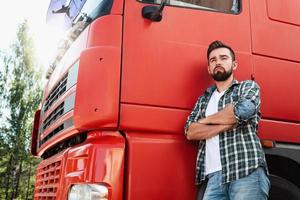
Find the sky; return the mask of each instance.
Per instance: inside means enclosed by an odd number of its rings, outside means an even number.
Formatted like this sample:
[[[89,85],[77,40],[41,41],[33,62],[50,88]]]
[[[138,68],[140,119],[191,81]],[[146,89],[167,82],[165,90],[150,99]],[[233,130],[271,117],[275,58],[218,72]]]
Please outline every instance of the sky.
[[[1,26],[0,41],[0,49],[3,50],[8,49],[10,45],[16,37],[17,26],[26,19],[28,21],[30,33],[34,41],[34,45],[36,50],[36,56],[41,67],[47,68],[49,64],[50,60],[54,55],[58,44],[61,32],[57,29],[46,24],[46,15],[48,7],[50,0],[10,0],[8,1],[2,1],[0,5],[0,22]]]

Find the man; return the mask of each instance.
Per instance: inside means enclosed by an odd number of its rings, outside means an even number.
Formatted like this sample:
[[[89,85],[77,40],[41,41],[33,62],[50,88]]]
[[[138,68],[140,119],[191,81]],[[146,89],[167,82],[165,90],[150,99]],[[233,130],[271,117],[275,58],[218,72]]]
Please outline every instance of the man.
[[[228,46],[219,41],[215,41],[210,44],[207,52],[208,66],[208,72],[212,77],[215,84],[206,90],[204,94],[199,97],[193,110],[187,120],[185,127],[185,133],[188,140],[199,140],[199,147],[196,166],[196,184],[199,185],[207,180],[207,186],[204,195],[203,200],[264,200],[268,198],[270,183],[267,174],[267,168],[264,153],[257,134],[258,122],[260,119],[260,93],[259,86],[253,81],[247,81],[239,82],[234,79],[233,72],[237,68],[237,64],[234,51]]]

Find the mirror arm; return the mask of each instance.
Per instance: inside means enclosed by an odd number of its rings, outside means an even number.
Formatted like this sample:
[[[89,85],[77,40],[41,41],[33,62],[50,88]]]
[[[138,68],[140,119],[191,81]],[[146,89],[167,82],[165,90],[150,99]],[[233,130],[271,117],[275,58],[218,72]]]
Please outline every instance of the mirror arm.
[[[162,20],[162,12],[167,2],[167,0],[162,0],[160,5],[159,7],[157,6],[144,6],[142,10],[142,15],[143,17],[152,21],[158,22]]]

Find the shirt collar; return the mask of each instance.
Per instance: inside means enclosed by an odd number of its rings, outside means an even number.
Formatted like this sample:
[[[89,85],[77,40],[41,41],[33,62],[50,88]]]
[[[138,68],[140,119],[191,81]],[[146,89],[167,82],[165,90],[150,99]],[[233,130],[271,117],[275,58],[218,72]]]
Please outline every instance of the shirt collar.
[[[215,91],[216,87],[216,85],[213,85],[208,88],[207,89],[205,92],[205,95],[210,95]],[[235,85],[241,84],[240,83],[240,82],[234,78],[229,88],[228,89],[234,86]]]

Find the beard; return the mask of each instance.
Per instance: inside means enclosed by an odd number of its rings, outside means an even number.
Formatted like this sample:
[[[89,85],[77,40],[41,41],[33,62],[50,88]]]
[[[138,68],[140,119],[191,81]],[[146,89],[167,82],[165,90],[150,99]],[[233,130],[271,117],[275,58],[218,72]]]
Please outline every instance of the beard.
[[[226,81],[232,74],[233,70],[232,66],[229,71],[226,71],[222,66],[222,70],[215,70],[218,68],[215,68],[213,74],[212,73],[212,78],[216,81],[220,82],[221,81]]]

